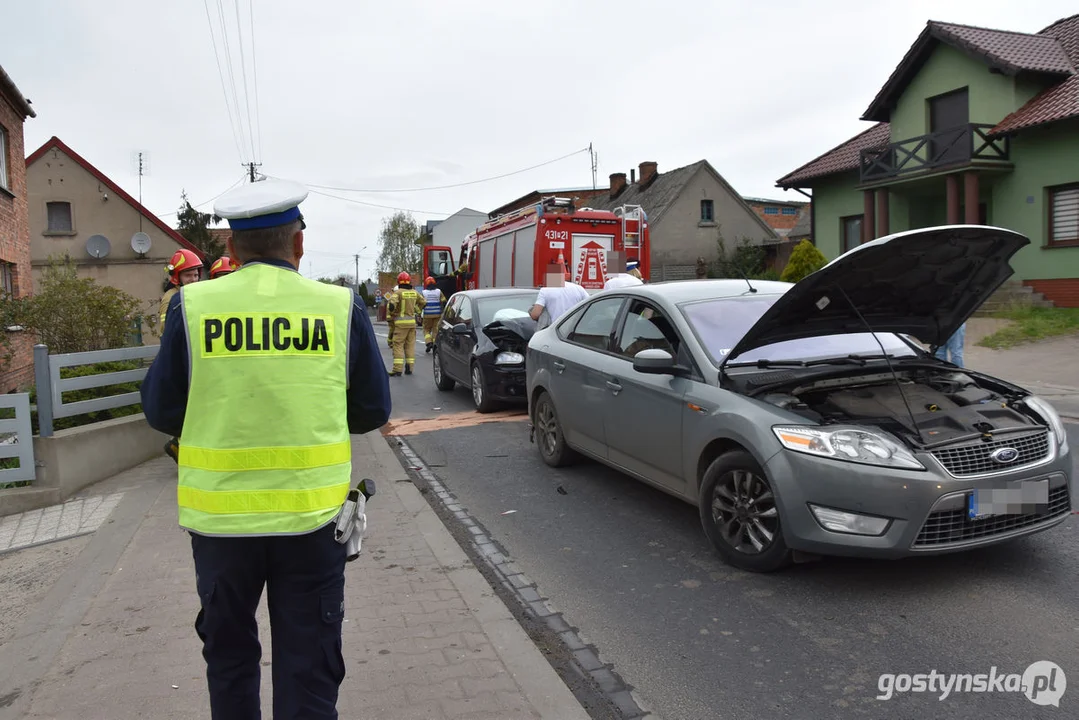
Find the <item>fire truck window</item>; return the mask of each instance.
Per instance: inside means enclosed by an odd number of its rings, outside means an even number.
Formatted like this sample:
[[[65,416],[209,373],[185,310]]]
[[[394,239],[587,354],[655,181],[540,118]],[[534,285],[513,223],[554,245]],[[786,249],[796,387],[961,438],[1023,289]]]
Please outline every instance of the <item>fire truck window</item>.
[[[609,351],[611,338],[619,311],[623,303],[623,298],[610,298],[596,301],[585,310],[581,318],[567,340],[602,351]]]
[[[450,267],[450,255],[448,251],[442,250],[430,251],[428,258],[428,265],[432,272],[432,276],[445,276],[451,274]]]
[[[662,349],[677,357],[679,346],[678,336],[671,324],[662,312],[650,305],[641,301],[634,301],[631,305],[619,334],[617,352],[627,358],[632,359],[637,353],[647,349]]]

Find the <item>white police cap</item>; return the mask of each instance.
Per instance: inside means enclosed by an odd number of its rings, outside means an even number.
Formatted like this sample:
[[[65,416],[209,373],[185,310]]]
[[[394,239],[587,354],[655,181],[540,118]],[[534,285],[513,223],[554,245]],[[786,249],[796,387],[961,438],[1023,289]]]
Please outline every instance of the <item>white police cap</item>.
[[[223,195],[215,202],[214,209],[215,214],[228,220],[232,230],[260,229],[279,226],[303,219],[298,206],[309,194],[307,189],[298,183],[291,181],[268,178],[260,181],[244,185]]]

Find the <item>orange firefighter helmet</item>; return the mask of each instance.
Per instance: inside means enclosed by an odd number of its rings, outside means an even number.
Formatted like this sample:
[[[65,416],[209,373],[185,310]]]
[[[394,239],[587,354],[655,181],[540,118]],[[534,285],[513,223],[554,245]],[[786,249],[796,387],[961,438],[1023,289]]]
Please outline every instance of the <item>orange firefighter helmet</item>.
[[[199,268],[203,267],[203,262],[195,252],[187,249],[179,249],[174,253],[166,267],[166,271],[174,284],[179,285],[179,275],[183,272],[195,268]]]
[[[209,274],[211,279],[233,272],[238,269],[238,265],[232,262],[230,257],[226,256],[222,256],[212,264]]]

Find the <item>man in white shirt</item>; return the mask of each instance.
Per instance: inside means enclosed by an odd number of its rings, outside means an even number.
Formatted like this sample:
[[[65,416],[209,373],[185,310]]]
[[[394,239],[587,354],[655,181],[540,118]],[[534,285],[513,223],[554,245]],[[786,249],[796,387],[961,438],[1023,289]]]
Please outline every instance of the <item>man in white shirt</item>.
[[[564,270],[564,275],[553,269],[549,269],[547,275],[547,285],[540,289],[536,300],[529,314],[532,319],[539,321],[546,310],[547,324],[553,323],[579,302],[588,298],[589,294],[583,287],[569,280],[569,270]],[[561,270],[564,266],[552,266]]]
[[[620,288],[643,285],[644,284],[642,280],[629,273],[613,273],[605,283],[603,289],[605,290],[615,288]]]

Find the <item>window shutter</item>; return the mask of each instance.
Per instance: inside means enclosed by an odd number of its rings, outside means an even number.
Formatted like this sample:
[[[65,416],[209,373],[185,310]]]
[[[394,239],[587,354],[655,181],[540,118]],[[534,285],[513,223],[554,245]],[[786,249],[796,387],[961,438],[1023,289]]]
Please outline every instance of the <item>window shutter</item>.
[[[1079,186],[1067,189],[1054,191],[1051,195],[1051,232],[1050,243],[1079,242]]]

